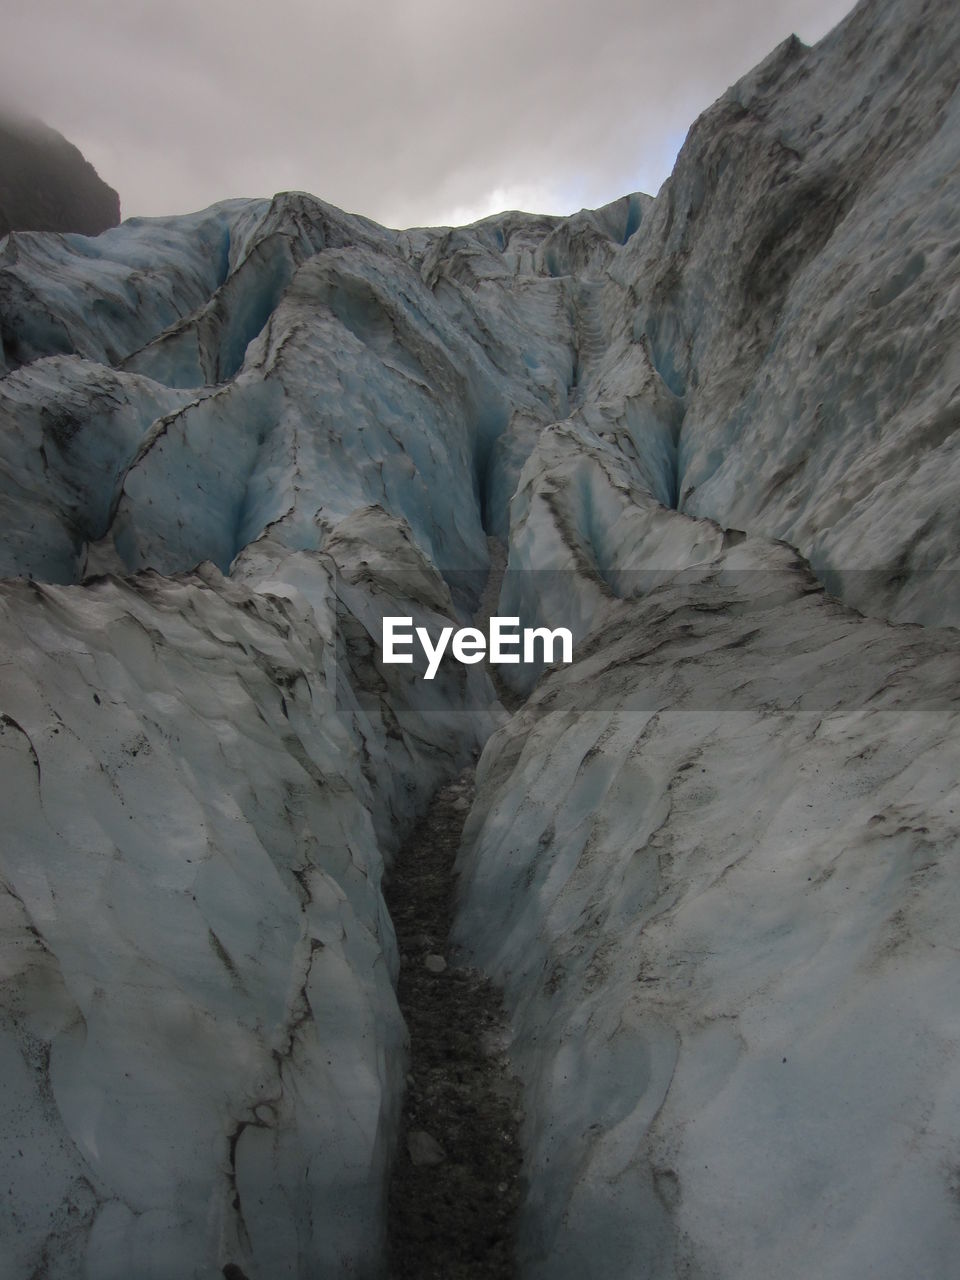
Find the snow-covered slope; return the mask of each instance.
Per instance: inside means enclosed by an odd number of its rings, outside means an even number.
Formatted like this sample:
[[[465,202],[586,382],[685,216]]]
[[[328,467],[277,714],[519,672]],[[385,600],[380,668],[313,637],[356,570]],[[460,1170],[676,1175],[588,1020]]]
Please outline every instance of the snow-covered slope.
[[[389,231],[302,194],[224,203],[191,217],[129,222],[96,238],[26,234],[0,241],[0,1052],[7,1095],[0,1117],[2,1279],[126,1276],[210,1280],[232,1263],[251,1279],[382,1273],[383,1195],[405,1075],[404,1033],[392,991],[398,957],[379,889],[382,870],[432,791],[486,745],[462,855],[460,943],[504,983],[526,1097],[527,1198],[520,1242],[528,1277],[944,1277],[959,1244],[956,969],[958,640],[955,625],[958,123],[959,24],[947,0],[869,0],[813,51],[790,40],[696,122],[665,189],[563,219],[508,212],[466,228]],[[564,670],[506,669],[525,705],[508,721],[484,668],[444,663],[436,680],[380,660],[381,617],[399,613],[431,628],[468,620],[482,598],[491,535],[507,545],[499,612],[575,631],[577,662]]]

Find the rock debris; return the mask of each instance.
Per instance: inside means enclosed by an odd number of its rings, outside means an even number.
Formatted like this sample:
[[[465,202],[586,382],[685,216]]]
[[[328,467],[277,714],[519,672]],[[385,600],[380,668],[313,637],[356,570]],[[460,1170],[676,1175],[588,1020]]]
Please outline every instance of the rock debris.
[[[468,773],[436,794],[429,810],[397,856],[385,894],[394,921],[402,960],[397,994],[411,1037],[411,1060],[400,1144],[389,1191],[389,1280],[511,1280],[514,1275],[514,1221],[522,1193],[521,1156],[518,1137],[519,1085],[510,1075],[504,1052],[505,1022],[498,989],[483,975],[459,964],[447,941],[453,914],[456,877],[453,866],[472,793],[472,779]]]

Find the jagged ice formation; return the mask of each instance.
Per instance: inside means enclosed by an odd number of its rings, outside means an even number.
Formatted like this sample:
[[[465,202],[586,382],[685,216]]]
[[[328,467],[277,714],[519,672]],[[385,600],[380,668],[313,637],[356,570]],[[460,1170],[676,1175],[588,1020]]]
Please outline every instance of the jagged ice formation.
[[[192,217],[130,221],[97,237],[23,233],[0,242],[0,778],[4,819],[0,856],[0,1223],[5,1278],[214,1277],[231,1262],[251,1277],[381,1274],[385,1188],[404,1080],[404,1032],[392,990],[399,960],[379,887],[384,867],[435,789],[484,748],[461,856],[459,940],[505,988],[524,1095],[527,1195],[517,1253],[525,1278],[947,1276],[960,1243],[959,989],[954,924],[960,902],[957,552],[960,24],[947,0],[868,0],[813,50],[789,40],[697,120],[659,197],[634,196],[566,219],[509,213],[463,228],[393,232],[301,194],[223,203]],[[379,659],[380,618],[403,613],[430,627],[470,618],[487,577],[489,536],[509,549],[499,612],[576,631],[575,664],[512,674],[524,704],[508,718],[484,669],[445,664],[434,683]]]

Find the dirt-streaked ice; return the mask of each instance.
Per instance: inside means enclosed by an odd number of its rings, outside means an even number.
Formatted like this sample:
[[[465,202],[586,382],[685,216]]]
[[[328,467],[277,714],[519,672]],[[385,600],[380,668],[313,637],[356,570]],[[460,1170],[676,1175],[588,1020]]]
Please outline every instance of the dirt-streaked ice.
[[[213,1279],[231,1262],[252,1279],[382,1274],[385,1171],[396,1141],[406,1044],[392,989],[398,961],[380,876],[433,790],[485,747],[461,859],[459,941],[504,984],[525,1096],[528,1177],[519,1259],[529,1280],[948,1276],[960,1245],[958,897],[960,618],[957,572],[960,25],[948,0],[868,0],[814,50],[788,40],[698,120],[658,198],[635,195],[567,219],[509,212],[468,227],[390,231],[298,192],[118,227],[98,238],[17,233],[0,244],[0,1163],[3,1280]],[[435,681],[380,659],[381,618],[400,614],[431,630],[468,623],[484,589],[490,535],[507,545],[499,613],[575,632],[575,664],[549,672],[500,669],[527,701],[508,719],[483,668],[443,663]]]

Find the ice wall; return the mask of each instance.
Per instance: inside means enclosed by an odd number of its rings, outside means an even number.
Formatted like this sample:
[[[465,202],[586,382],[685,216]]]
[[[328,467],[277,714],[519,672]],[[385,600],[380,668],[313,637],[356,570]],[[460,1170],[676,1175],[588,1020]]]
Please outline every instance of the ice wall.
[[[384,863],[431,792],[489,739],[462,858],[462,942],[505,983],[526,1097],[529,1194],[520,1251],[526,1276],[944,1276],[957,1246],[956,1002],[950,925],[956,897],[956,632],[893,622],[957,623],[956,560],[957,23],[946,0],[868,1],[814,50],[789,40],[696,122],[665,189],[563,219],[507,212],[470,227],[389,231],[300,193],[225,203],[188,217],[131,221],[96,238],[16,233],[0,243],[0,797],[0,1044],[11,1103],[2,1114],[0,1227],[10,1277],[215,1276],[231,1262],[250,1277],[380,1274],[383,1183],[404,1075],[404,1035],[393,1000],[394,944],[378,887]],[[483,668],[444,667],[436,683],[379,660],[380,618],[401,613],[431,627],[467,621],[481,595],[491,534],[508,547],[499,611],[575,631],[577,662],[567,671],[514,673],[526,705],[507,723]]]
[[[960,643],[954,631],[925,632],[864,619],[826,599],[804,565],[783,548],[749,541],[641,597],[612,606],[573,667],[553,671],[484,750],[461,862],[460,941],[505,988],[515,1027],[513,1052],[528,1089],[525,1137],[530,1188],[520,1235],[520,1274],[546,1278],[712,1275],[726,1277],[948,1275],[958,1240],[954,1151],[960,1124],[956,1030],[960,1022],[951,922],[958,907]]]

